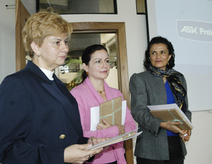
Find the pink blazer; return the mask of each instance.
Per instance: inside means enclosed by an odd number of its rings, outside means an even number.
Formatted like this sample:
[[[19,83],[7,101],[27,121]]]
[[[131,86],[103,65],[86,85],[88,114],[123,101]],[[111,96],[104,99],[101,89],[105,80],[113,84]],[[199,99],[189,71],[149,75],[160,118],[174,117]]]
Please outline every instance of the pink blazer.
[[[107,129],[92,131],[90,131],[90,108],[93,107],[98,106],[102,103],[105,102],[104,100],[95,89],[89,79],[90,78],[86,78],[84,82],[78,86],[71,90],[71,94],[74,96],[78,104],[79,109],[80,113],[82,127],[83,129],[83,133],[84,137],[88,137],[88,138],[92,136],[99,138],[110,137],[114,137],[118,135],[119,131],[117,127],[113,126]],[[117,161],[118,164],[126,164],[126,161],[124,155],[125,151],[123,147],[123,142],[112,145],[108,148],[110,149],[106,149],[101,153],[96,155],[94,160],[91,163],[95,164],[108,163],[112,162]],[[105,81],[104,83],[104,87],[107,100],[110,100],[117,97],[121,96],[124,101],[123,96],[121,92],[119,90],[109,87]],[[125,132],[128,132],[136,128],[135,122],[131,115],[129,108],[128,107],[126,111],[125,126]]]

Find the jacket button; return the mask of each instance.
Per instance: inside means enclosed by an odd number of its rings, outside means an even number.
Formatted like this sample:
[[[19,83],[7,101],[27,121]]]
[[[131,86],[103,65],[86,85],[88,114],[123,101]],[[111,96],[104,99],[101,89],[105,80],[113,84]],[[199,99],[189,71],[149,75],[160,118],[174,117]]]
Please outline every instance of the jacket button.
[[[59,137],[60,139],[64,139],[65,138],[65,134],[61,134]]]

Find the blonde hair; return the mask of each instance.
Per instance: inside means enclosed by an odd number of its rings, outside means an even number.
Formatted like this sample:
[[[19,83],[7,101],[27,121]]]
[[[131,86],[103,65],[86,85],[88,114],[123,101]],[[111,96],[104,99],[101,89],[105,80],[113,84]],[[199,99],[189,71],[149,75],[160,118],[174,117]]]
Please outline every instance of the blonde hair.
[[[39,11],[39,12],[32,15],[27,21],[22,31],[23,45],[24,43],[25,50],[31,58],[34,54],[32,49],[31,48],[31,43],[34,42],[40,46],[41,46],[45,37],[50,36],[59,36],[64,33],[66,33],[69,38],[72,32],[72,27],[70,23],[69,23],[65,20],[58,14],[53,12],[53,10],[51,7],[50,9]]]

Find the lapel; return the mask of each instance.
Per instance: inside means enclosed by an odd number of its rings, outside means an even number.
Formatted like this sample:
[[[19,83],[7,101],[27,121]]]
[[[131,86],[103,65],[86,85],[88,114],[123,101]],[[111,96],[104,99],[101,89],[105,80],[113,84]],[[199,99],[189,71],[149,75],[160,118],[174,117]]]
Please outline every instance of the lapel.
[[[58,95],[55,88],[52,84],[52,83],[40,69],[40,68],[36,66],[33,62],[29,61],[26,67],[28,69],[34,74],[36,75],[38,80],[45,90],[49,92],[53,97],[55,97],[62,106],[68,116],[69,119],[79,136],[82,136],[82,130],[80,120],[79,112],[77,103],[75,99],[70,93],[63,83],[54,75],[53,77],[56,83],[61,91],[65,96],[69,102],[70,106],[64,106],[63,102],[62,104],[61,101],[61,96]]]
[[[167,104],[167,96],[165,86],[162,78],[150,75],[149,85],[150,83],[151,85],[150,84],[151,91],[154,95],[154,102],[155,106],[157,104]],[[158,98],[159,97],[161,98]]]
[[[100,95],[95,89],[89,78],[87,77],[84,82],[83,84],[89,92],[91,95],[92,98],[93,96],[98,103],[99,104],[104,103],[102,102],[106,102],[104,100]]]

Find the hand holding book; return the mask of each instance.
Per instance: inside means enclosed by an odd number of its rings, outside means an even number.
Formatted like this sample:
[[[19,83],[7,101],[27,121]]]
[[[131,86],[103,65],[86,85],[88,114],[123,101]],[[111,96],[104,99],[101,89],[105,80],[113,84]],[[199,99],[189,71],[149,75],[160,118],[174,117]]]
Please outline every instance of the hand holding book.
[[[163,105],[153,105],[147,106],[150,110],[151,114],[155,117],[167,122],[164,126],[170,126],[175,124],[176,125],[182,130],[192,130],[193,128],[193,126],[189,119],[187,117],[177,105],[178,104],[165,104]],[[168,122],[169,121],[171,122]]]
[[[174,121],[164,121],[166,122],[161,122],[160,127],[167,130],[172,131],[174,133],[178,133],[182,135],[186,134],[185,133],[184,131],[186,130],[182,130],[177,126],[181,125],[181,122],[177,121],[172,122]]]
[[[137,132],[136,134],[137,129],[136,129],[134,130],[133,130],[127,133],[125,133],[121,135],[119,135],[115,137],[110,138],[110,139],[103,142],[97,144],[86,150],[92,150],[104,147],[117,143],[128,140],[137,136],[141,134],[143,132]]]
[[[94,131],[98,129],[99,130],[97,127],[98,125],[98,123],[102,123],[102,125],[104,125],[104,122],[101,121],[104,120],[111,125],[124,125],[125,121],[126,113],[126,100],[122,101],[122,97],[118,97],[100,104],[100,106],[92,107],[90,111],[90,117],[91,115],[90,121],[91,119],[90,126],[90,131]],[[99,128],[105,129],[104,126],[101,126]]]

